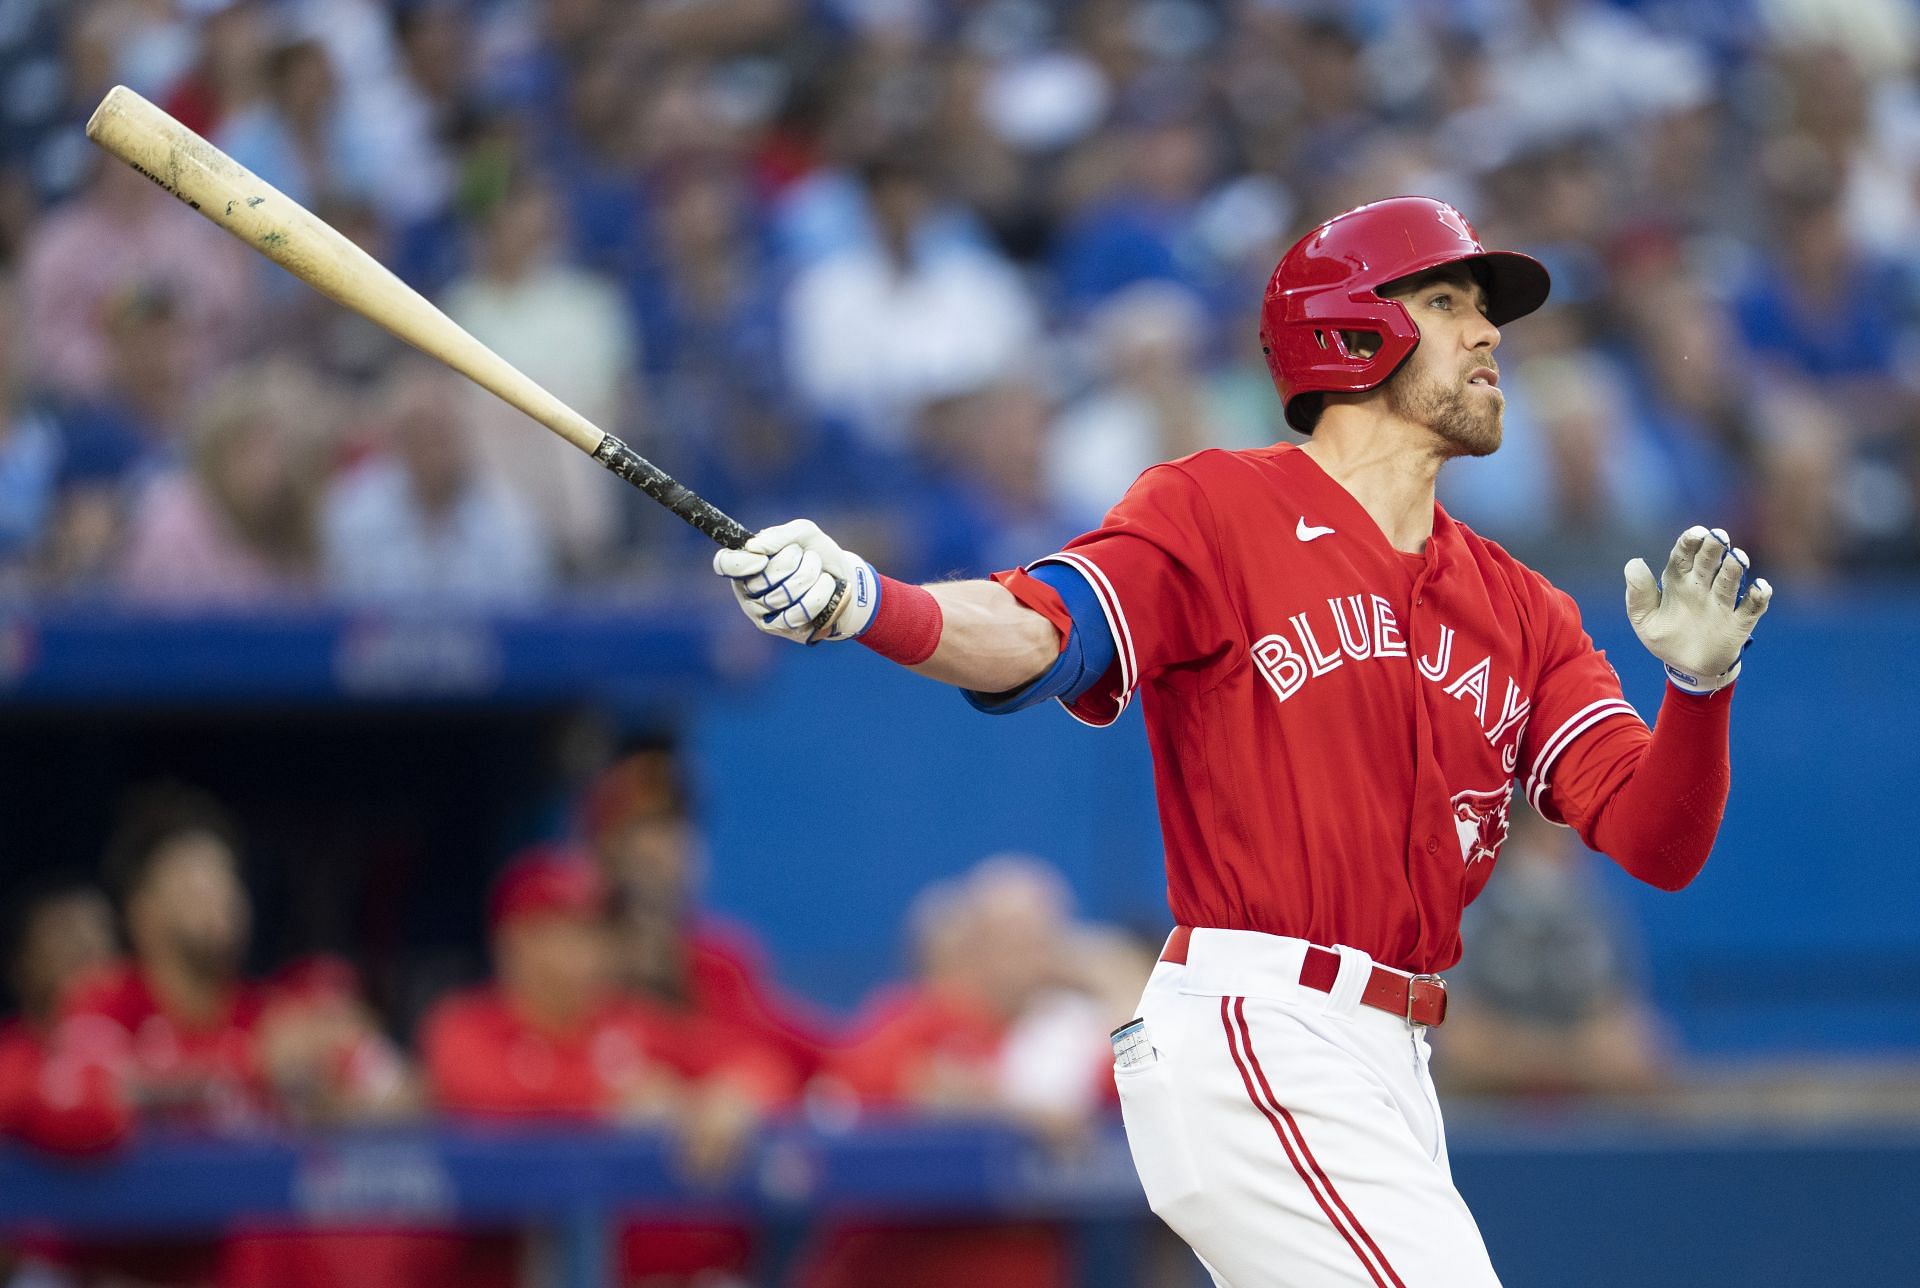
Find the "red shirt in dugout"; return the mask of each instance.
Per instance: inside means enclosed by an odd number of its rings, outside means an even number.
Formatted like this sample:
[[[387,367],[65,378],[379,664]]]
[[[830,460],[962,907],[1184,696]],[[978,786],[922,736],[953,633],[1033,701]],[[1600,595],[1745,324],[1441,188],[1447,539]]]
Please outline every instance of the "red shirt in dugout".
[[[1248,451],[1208,451],[1147,470],[1097,529],[1040,562],[1071,565],[1091,583],[1115,640],[1117,663],[1068,709],[1084,723],[1110,725],[1139,690],[1153,757],[1172,912],[1179,925],[1253,930],[1360,948],[1387,965],[1413,971],[1441,971],[1458,960],[1460,913],[1486,883],[1505,835],[1511,784],[1517,776],[1536,808],[1588,836],[1595,815],[1649,731],[1623,697],[1617,676],[1583,630],[1573,599],[1435,505],[1434,535],[1420,556],[1395,550],[1359,502],[1297,446],[1282,445]],[[1065,616],[1053,591],[1021,571],[997,577],[1023,602],[1057,620]]]
[[[677,1014],[627,999],[611,1001],[568,1034],[545,1033],[522,1019],[496,988],[484,987],[450,997],[436,1006],[427,1019],[421,1044],[429,1084],[440,1106],[460,1113],[497,1116],[597,1116],[617,1110],[625,1089],[651,1069],[687,1079],[728,1076],[771,1105],[783,1101],[794,1092],[784,1063],[746,1034],[697,1014]]]
[[[39,1149],[60,1155],[81,1156],[108,1150],[121,1143],[131,1130],[131,1111],[112,1067],[55,1049],[45,1034],[21,1020],[0,1024],[0,1134],[23,1140]]]
[[[259,1126],[275,1115],[255,1036],[271,1000],[267,987],[248,981],[236,982],[220,1014],[197,1024],[168,1014],[137,965],[129,962],[105,970],[79,984],[67,1000],[57,1037],[63,1047],[124,1070],[143,1121],[228,1130]]]
[[[421,1046],[428,1082],[438,1107],[463,1115],[501,1119],[554,1118],[597,1119],[616,1114],[626,1089],[653,1070],[687,1080],[726,1077],[772,1105],[793,1093],[786,1063],[751,1037],[706,1016],[671,1012],[629,999],[612,999],[565,1034],[543,1031],[521,1017],[498,988],[482,987],[442,1000],[427,1018]],[[752,1258],[752,1234],[745,1226],[723,1222],[648,1220],[627,1225],[621,1237],[622,1282],[682,1281],[698,1275],[742,1274]],[[449,1251],[439,1274],[421,1282],[458,1283],[486,1288],[514,1283],[520,1254],[513,1240],[475,1238]]]

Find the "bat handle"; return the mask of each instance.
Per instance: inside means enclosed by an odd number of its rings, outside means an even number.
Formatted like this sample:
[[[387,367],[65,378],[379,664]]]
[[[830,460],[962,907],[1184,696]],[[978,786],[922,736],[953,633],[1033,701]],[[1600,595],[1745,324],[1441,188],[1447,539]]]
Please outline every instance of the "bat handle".
[[[615,435],[606,434],[591,455],[607,469],[642,491],[721,546],[731,549],[740,549],[752,533],[743,525],[642,457]]]
[[[592,454],[603,466],[642,491],[721,546],[731,549],[741,549],[752,533],[734,519],[635,452],[618,437],[607,433]],[[845,580],[836,578],[836,590],[810,625],[816,634],[830,624],[843,602],[849,586]]]

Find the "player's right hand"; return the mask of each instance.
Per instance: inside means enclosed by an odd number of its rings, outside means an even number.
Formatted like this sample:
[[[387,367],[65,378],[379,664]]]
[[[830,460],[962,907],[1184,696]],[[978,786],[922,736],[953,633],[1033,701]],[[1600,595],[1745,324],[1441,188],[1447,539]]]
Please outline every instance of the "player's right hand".
[[[740,550],[722,549],[714,555],[714,572],[729,579],[738,606],[756,627],[764,632],[807,644],[856,637],[871,621],[878,604],[879,585],[871,564],[843,549],[809,520],[796,520],[756,532]]]
[[[1754,578],[1742,598],[1739,590],[1750,565],[1745,552],[1733,546],[1725,530],[1695,526],[1682,533],[1672,550],[1664,572],[1657,583],[1645,560],[1635,559],[1626,566],[1626,608],[1632,626],[1646,648],[1664,664],[1674,685],[1693,693],[1710,693],[1731,683],[1739,674],[1741,655],[1757,623],[1771,602],[1772,588],[1764,578]]]

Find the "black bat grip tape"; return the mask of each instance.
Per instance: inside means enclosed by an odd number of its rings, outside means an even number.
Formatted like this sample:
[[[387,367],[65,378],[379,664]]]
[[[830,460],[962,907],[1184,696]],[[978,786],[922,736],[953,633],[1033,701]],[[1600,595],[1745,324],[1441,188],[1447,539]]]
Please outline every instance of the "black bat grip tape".
[[[740,549],[752,534],[744,526],[641,456],[615,435],[606,434],[592,456],[610,471],[645,493],[719,545],[731,549]]]
[[[607,433],[592,454],[603,466],[667,508],[697,530],[727,549],[741,549],[752,534],[743,525],[647,460],[616,436]],[[847,583],[841,579],[828,602],[810,624],[817,633],[832,620],[846,595]]]

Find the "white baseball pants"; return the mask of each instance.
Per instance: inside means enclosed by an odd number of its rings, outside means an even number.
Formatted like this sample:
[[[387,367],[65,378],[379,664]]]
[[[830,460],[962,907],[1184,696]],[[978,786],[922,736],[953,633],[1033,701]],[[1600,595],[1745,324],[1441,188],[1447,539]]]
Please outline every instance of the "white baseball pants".
[[[1341,969],[1331,994],[1300,985],[1306,941],[1250,932],[1195,928],[1185,964],[1159,962],[1146,988],[1139,1013],[1158,1058],[1115,1070],[1130,1147],[1151,1208],[1197,1252],[1221,1288],[1499,1288],[1475,1221],[1452,1182],[1424,1030],[1358,1001],[1374,963],[1359,950],[1341,948]]]

